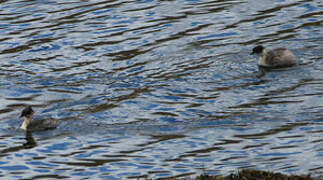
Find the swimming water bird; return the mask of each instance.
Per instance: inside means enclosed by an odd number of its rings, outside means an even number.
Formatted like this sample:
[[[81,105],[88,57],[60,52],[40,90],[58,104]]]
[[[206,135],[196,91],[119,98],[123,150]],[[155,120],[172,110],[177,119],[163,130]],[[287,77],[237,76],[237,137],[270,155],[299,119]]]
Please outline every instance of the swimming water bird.
[[[263,67],[272,68],[289,67],[295,65],[296,65],[296,58],[294,54],[290,51],[287,49],[282,47],[280,48],[276,48],[271,50],[267,50],[267,49],[260,45],[255,47],[254,47],[251,54],[255,54],[260,55],[259,59],[258,60],[258,65]]]
[[[34,110],[30,107],[32,106],[26,106],[28,107],[24,108],[20,116],[20,117],[24,117],[24,120],[20,128],[25,131],[39,131],[51,129],[57,128],[56,127],[58,123],[58,120],[52,119],[43,119],[33,120]]]

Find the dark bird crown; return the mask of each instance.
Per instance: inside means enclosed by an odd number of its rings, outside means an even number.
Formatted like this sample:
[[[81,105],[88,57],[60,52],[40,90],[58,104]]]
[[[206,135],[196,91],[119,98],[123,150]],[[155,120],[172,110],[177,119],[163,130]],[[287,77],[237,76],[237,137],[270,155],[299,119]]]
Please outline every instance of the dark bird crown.
[[[32,108],[30,107],[32,106],[26,106],[28,107],[24,108],[20,116],[21,117],[23,117],[33,115],[34,112]]]
[[[251,54],[258,54],[262,53],[265,48],[263,46],[259,45],[255,47],[254,47]]]

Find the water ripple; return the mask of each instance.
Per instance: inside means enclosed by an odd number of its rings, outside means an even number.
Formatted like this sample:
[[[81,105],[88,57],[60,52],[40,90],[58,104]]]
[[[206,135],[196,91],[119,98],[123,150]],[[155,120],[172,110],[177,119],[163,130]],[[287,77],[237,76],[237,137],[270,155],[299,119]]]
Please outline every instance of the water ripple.
[[[16,1],[1,1],[0,16],[0,96],[1,100],[0,113],[0,158],[0,177],[16,179],[59,178],[101,178],[105,179],[186,177],[203,173],[212,174],[226,174],[240,168],[254,168],[293,174],[309,174],[322,177],[322,122],[323,110],[322,43],[321,24],[322,4],[318,1],[244,1],[237,0],[223,1],[194,0],[164,1],[149,0],[145,1],[71,1],[67,2],[47,1]],[[284,46],[292,50],[298,58],[299,65],[291,68],[269,71],[257,67],[255,58],[248,55],[255,44],[262,44],[269,47]],[[50,118],[60,120],[56,130],[23,134],[18,128],[23,119],[17,118],[25,105],[33,105],[36,112],[36,118]]]

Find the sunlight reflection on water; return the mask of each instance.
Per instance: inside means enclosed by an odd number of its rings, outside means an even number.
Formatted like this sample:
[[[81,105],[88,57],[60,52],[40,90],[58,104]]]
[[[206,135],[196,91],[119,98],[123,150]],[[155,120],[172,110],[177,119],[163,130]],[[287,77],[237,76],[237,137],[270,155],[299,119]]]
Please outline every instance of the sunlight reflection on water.
[[[144,178],[159,178],[177,176],[194,176],[202,173],[215,174],[227,174],[241,168],[253,168],[295,174],[309,174],[322,177],[322,120],[323,114],[322,95],[323,89],[322,62],[321,5],[320,1],[275,1],[270,3],[266,1],[153,1],[74,1],[68,2],[46,1],[1,1],[0,14],[0,91],[1,96],[0,117],[0,177],[17,179],[28,178],[82,178],[89,177],[107,179]],[[248,54],[255,44],[262,44],[269,47],[286,46],[298,56],[299,66],[266,72],[261,76],[254,57]],[[53,118],[61,121],[56,130],[24,134],[18,128],[22,120],[17,116],[26,104],[34,106],[37,118]]]

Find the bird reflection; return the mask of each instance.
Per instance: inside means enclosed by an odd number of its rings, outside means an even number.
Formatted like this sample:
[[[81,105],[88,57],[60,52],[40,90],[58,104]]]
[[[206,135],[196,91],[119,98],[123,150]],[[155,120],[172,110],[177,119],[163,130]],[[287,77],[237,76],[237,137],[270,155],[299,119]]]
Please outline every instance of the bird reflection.
[[[266,73],[270,71],[270,69],[265,67],[259,66],[258,65],[258,69],[257,76],[258,78],[263,77]]]
[[[32,135],[32,132],[28,132],[28,130],[25,134],[25,139],[26,141],[23,145],[25,149],[29,149],[34,147],[38,145],[37,144]]]
[[[28,132],[28,130],[25,134],[25,138],[26,142],[24,144],[17,146],[8,148],[1,151],[1,153],[16,152],[17,152],[24,149],[30,149],[36,146],[37,146],[37,144],[32,135],[32,132]]]

